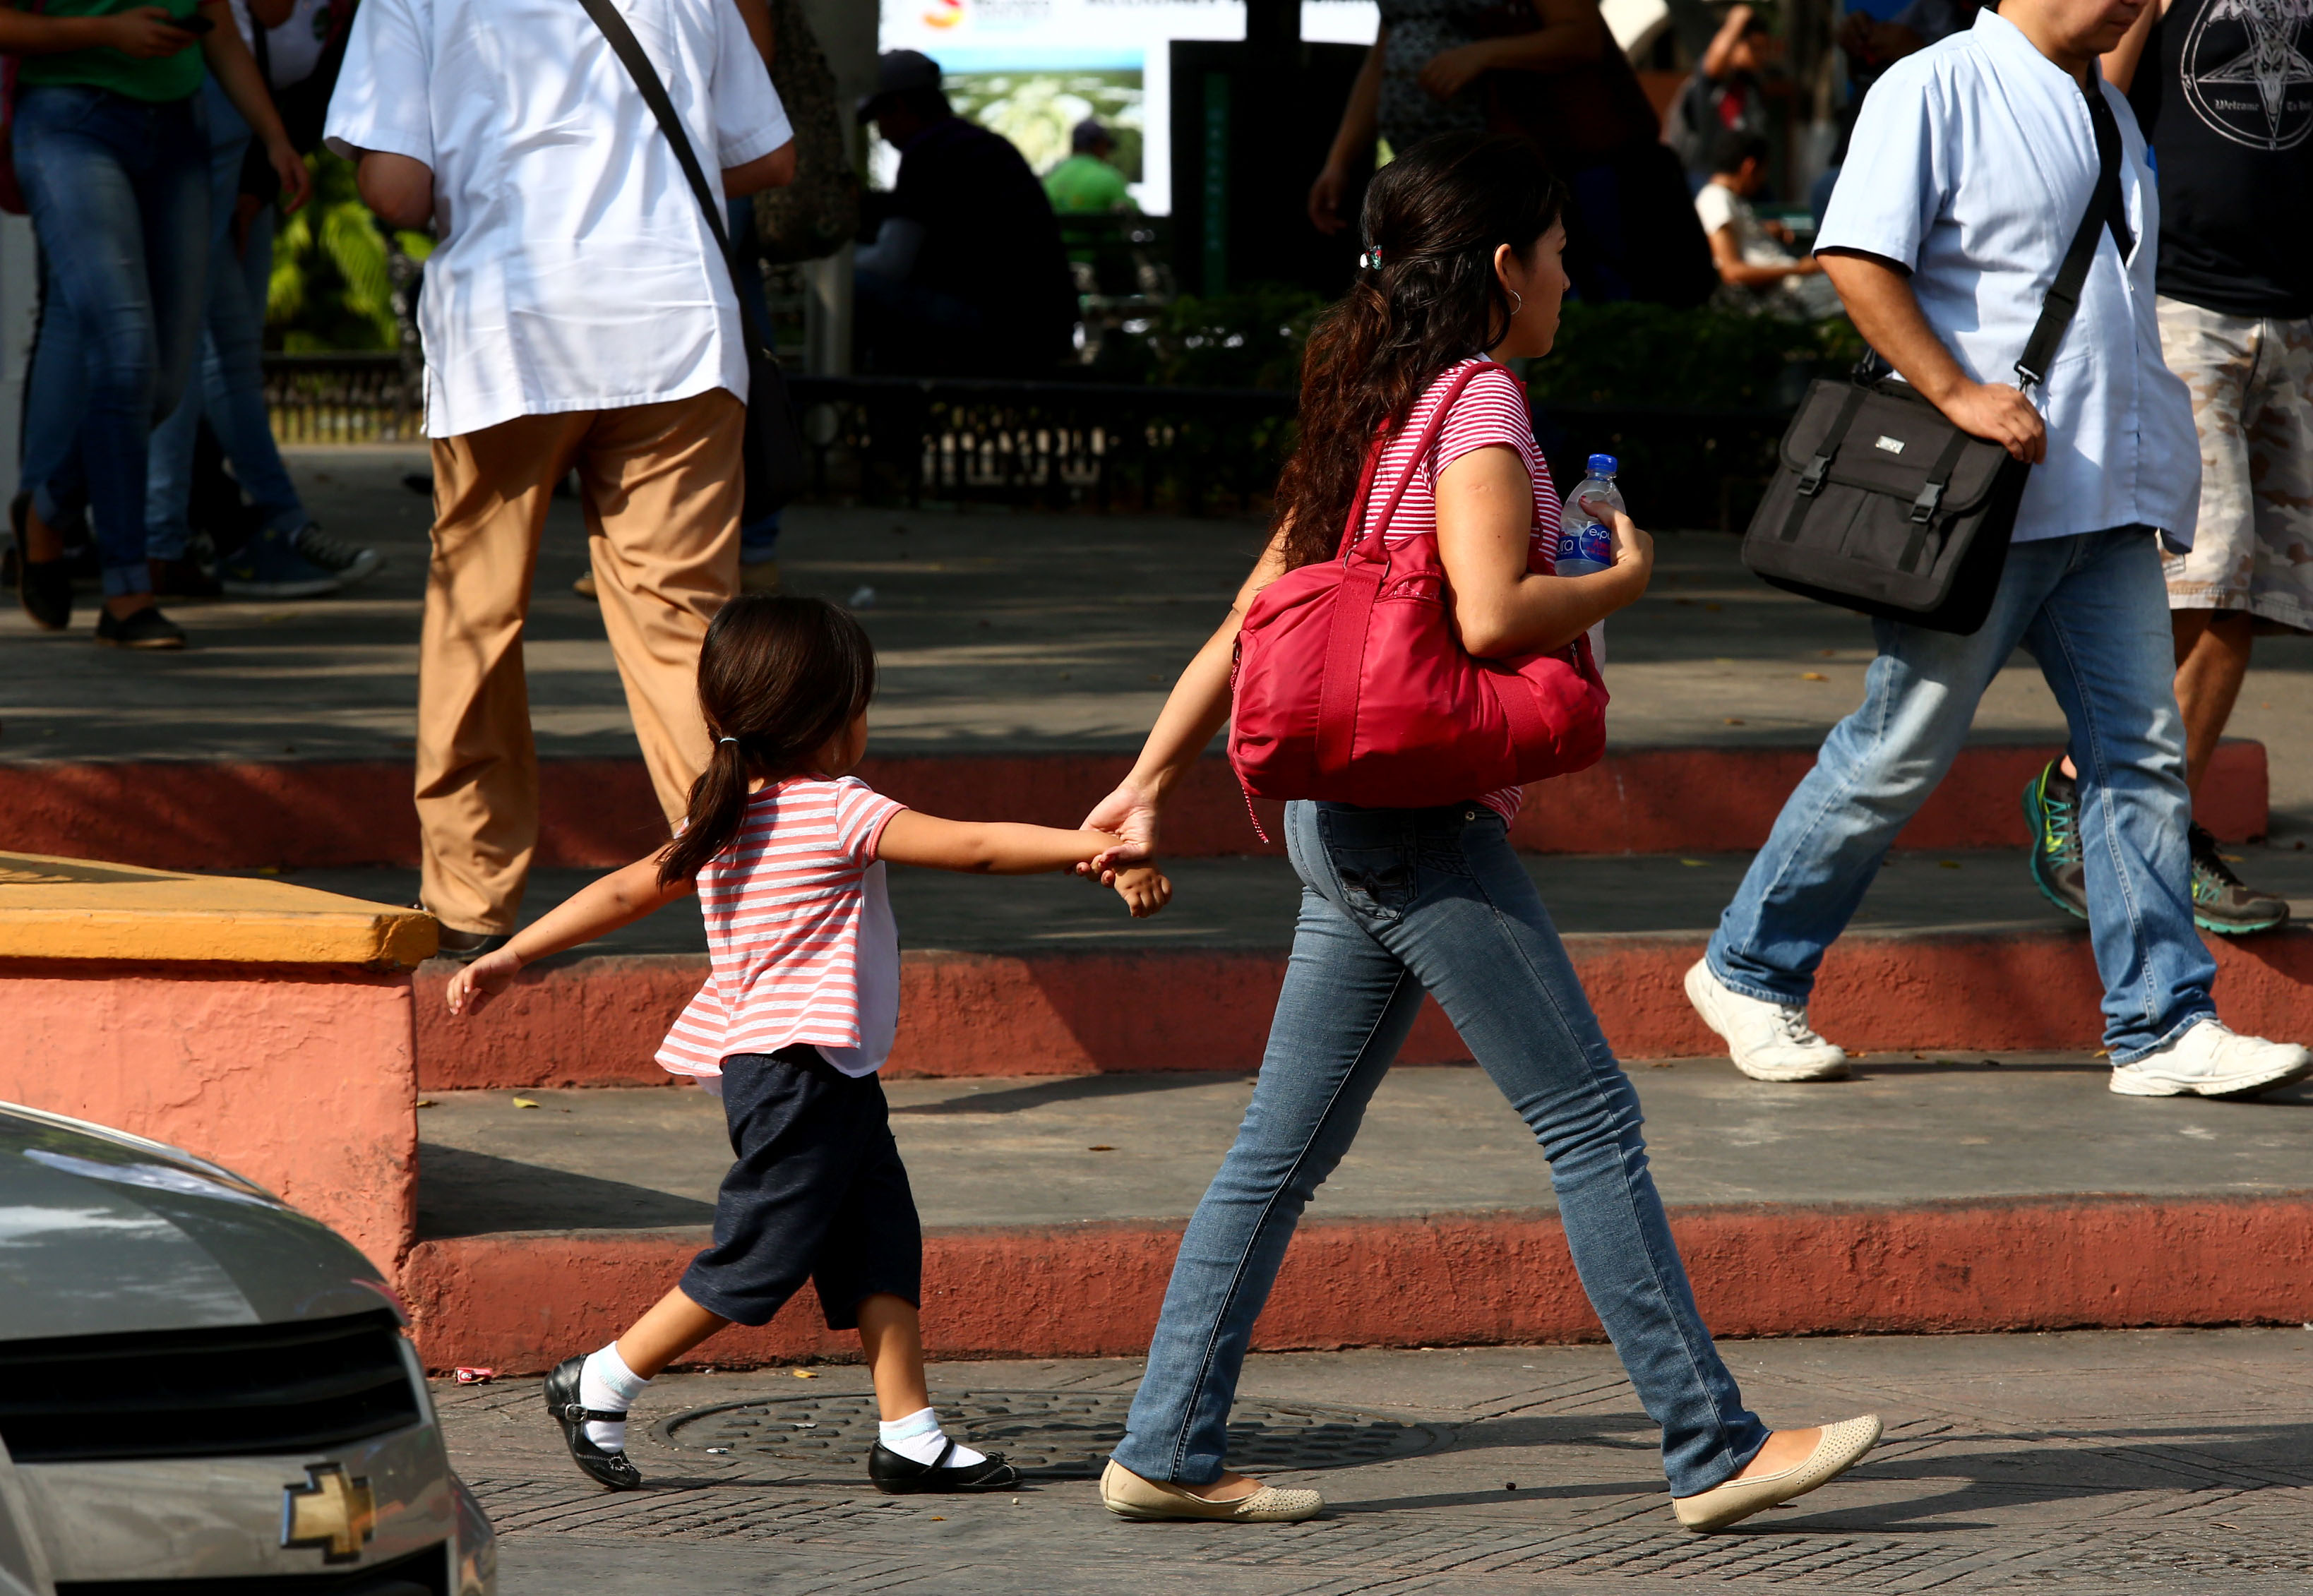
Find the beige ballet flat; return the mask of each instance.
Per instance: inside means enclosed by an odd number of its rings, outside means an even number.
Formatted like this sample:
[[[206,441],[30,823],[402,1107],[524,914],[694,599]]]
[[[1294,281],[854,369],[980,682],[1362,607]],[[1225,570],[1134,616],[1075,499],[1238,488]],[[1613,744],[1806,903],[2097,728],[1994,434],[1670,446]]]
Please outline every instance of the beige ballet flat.
[[[1825,1425],[1813,1452],[1799,1465],[1772,1475],[1729,1481],[1715,1488],[1684,1498],[1674,1498],[1672,1504],[1678,1521],[1691,1530],[1706,1531],[1725,1528],[1761,1511],[1807,1494],[1842,1474],[1864,1458],[1880,1439],[1883,1425],[1877,1415],[1869,1415]]]
[[[1144,1479],[1111,1460],[1101,1475],[1100,1488],[1104,1505],[1117,1516],[1134,1521],[1192,1520],[1245,1522],[1297,1522],[1315,1517],[1325,1504],[1318,1491],[1263,1486],[1250,1496],[1237,1501],[1210,1502],[1176,1485]]]

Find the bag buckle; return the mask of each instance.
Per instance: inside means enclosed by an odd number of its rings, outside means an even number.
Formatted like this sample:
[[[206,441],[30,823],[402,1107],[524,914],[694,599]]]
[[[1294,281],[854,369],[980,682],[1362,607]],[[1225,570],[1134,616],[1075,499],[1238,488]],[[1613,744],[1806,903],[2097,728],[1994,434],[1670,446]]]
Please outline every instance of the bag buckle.
[[[1831,460],[1829,456],[1818,453],[1813,457],[1798,481],[1797,491],[1799,495],[1812,497],[1822,489]]]
[[[1930,479],[1922,488],[1913,504],[1909,520],[1915,524],[1926,524],[1931,518],[1939,506],[1945,485],[1942,481]]]

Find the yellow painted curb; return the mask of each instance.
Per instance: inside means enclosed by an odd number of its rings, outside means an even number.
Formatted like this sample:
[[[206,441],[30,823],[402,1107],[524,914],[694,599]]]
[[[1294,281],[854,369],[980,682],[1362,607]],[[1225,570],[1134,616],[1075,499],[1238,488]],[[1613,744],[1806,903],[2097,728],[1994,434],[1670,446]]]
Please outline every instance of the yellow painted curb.
[[[416,965],[436,951],[439,926],[423,911],[383,905],[273,880],[197,875],[69,858],[0,852],[0,957],[22,959],[241,961],[381,966]]]

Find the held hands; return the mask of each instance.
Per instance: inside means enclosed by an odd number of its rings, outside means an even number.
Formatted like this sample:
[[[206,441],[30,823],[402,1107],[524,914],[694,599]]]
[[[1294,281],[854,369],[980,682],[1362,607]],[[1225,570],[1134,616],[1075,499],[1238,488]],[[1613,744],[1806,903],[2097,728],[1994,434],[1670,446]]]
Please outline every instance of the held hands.
[[[1129,865],[1148,863],[1155,857],[1157,832],[1157,807],[1156,795],[1128,782],[1116,788],[1085,818],[1085,828],[1110,832],[1119,839],[1116,846],[1074,867],[1079,875],[1098,879],[1103,885],[1113,886]]]
[[[1157,913],[1169,903],[1172,889],[1169,881],[1151,864],[1129,866],[1114,876],[1113,886],[1135,918],[1148,917]]]
[[[141,7],[104,19],[105,42],[111,48],[136,59],[154,59],[174,55],[198,42],[198,35],[176,25],[171,13],[159,5]]]
[[[479,1012],[511,986],[523,963],[509,949],[501,948],[477,959],[461,969],[449,982],[445,994],[448,1009],[455,1016]]]
[[[1971,382],[1963,380],[1952,392],[1935,400],[1939,409],[1956,425],[1970,434],[2001,444],[2015,460],[2036,465],[2045,460],[2046,432],[2045,420],[2020,390],[2009,384]]]

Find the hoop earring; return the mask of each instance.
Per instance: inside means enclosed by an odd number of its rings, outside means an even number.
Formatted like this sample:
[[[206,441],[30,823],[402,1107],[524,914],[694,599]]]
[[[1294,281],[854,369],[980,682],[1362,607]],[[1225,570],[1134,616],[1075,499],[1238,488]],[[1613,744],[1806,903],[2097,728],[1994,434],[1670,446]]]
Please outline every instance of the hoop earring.
[[[1511,312],[1511,316],[1513,320],[1522,311],[1523,304],[1522,295],[1518,294],[1515,289],[1507,290],[1515,303]]]

